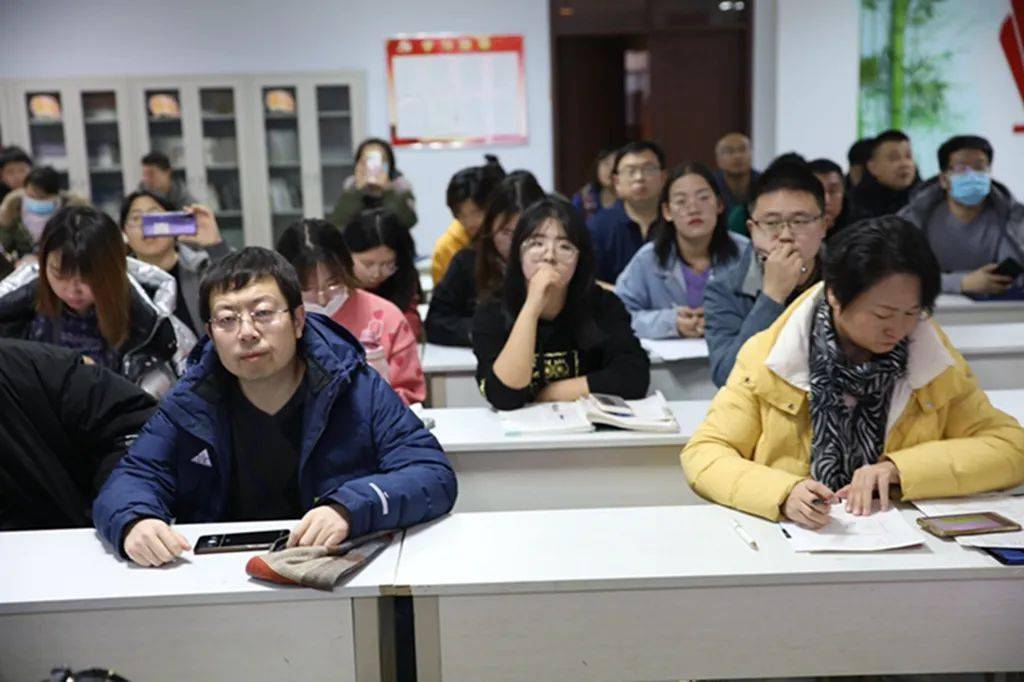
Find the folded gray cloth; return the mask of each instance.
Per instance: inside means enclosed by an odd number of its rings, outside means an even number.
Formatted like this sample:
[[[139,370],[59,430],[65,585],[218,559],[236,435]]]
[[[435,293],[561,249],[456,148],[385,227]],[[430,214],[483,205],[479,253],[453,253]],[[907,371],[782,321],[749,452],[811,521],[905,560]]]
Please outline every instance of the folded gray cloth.
[[[246,566],[246,573],[255,578],[281,584],[295,584],[330,591],[338,581],[355,573],[382,551],[390,544],[393,534],[389,534],[359,543],[354,547],[347,543],[334,547],[317,546],[311,547],[298,547],[271,552],[251,558]]]

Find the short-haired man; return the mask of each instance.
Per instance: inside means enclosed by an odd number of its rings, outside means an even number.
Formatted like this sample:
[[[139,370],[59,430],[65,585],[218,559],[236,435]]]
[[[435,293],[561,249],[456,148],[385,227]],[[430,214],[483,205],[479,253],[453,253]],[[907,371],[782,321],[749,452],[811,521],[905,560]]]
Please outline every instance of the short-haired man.
[[[756,183],[760,173],[752,168],[752,153],[750,138],[743,133],[733,132],[725,135],[716,143],[715,150],[716,165],[718,169],[713,173],[725,203],[725,210],[727,217],[737,207],[745,207],[749,199],[751,191]]]
[[[870,157],[871,152],[874,142],[874,138],[861,138],[855,142],[849,147],[847,155],[848,167],[848,172],[846,178],[846,188],[849,192],[860,183],[863,177],[866,163]]]
[[[184,537],[172,530],[168,523],[210,521],[302,518],[289,537],[289,546],[330,545],[376,530],[403,527],[431,519],[450,511],[456,496],[455,474],[436,440],[377,373],[371,369],[357,340],[327,317],[305,313],[296,272],[277,252],[250,246],[211,265],[202,279],[200,304],[209,336],[189,371],[161,403],[158,411],[108,480],[94,504],[95,525],[106,540],[134,562],[152,567],[172,561],[189,547]]]
[[[157,195],[171,204],[180,208],[196,203],[195,199],[190,194],[184,182],[174,178],[171,164],[167,155],[158,151],[152,151],[142,157],[142,178],[139,186],[139,190],[145,190]]]
[[[738,352],[747,339],[770,326],[792,300],[821,278],[820,248],[826,232],[824,188],[805,163],[784,159],[775,162],[762,174],[756,186],[749,206],[750,216],[747,225],[752,241],[737,263],[710,280],[705,291],[704,304],[707,341],[713,381],[719,386],[724,385],[733,367]]]
[[[595,253],[596,277],[599,281],[612,285],[633,256],[649,238],[650,230],[659,217],[659,198],[665,179],[665,154],[658,144],[650,141],[635,141],[627,144],[616,152],[612,173],[614,188],[619,199],[610,209],[595,214],[587,224]]]
[[[912,191],[919,181],[910,140],[906,134],[898,130],[886,130],[874,138],[862,179],[851,192],[854,218],[859,219],[894,214],[907,205]]]
[[[808,167],[823,185],[825,200],[825,213],[828,220],[827,234],[829,241],[849,224],[845,193],[846,191],[843,173],[841,167],[830,159],[820,158],[808,162]]]
[[[911,221],[924,231],[942,269],[942,290],[946,293],[982,295],[1003,295],[1013,283],[1014,278],[994,272],[1000,262],[1009,257],[1024,264],[1024,205],[1016,201],[1007,188],[991,179],[991,168],[994,154],[991,144],[984,138],[972,135],[951,137],[938,148],[939,175],[921,186],[899,215]]]

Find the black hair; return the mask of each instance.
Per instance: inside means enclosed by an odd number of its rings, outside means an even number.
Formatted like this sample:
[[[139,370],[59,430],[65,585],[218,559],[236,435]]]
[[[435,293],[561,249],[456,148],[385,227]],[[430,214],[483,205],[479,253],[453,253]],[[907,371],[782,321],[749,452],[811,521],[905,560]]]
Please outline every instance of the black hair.
[[[648,151],[652,152],[656,157],[660,168],[664,169],[666,165],[666,157],[662,148],[655,142],[648,140],[638,140],[629,142],[618,149],[615,153],[615,159],[613,165],[613,174],[617,174],[619,164],[624,156],[628,154],[639,154]]]
[[[593,189],[599,192],[602,188],[600,181],[598,168],[604,159],[615,154],[617,150],[614,148],[604,147],[599,150],[594,158],[590,183]]]
[[[883,278],[898,273],[918,276],[921,286],[921,309],[931,311],[941,286],[941,274],[940,267],[924,233],[906,219],[895,216],[884,216],[860,221],[846,229],[830,241],[823,260],[823,277],[826,287],[843,307],[847,305]]]
[[[850,166],[866,164],[870,157],[874,142],[872,138],[862,138],[853,143],[850,147],[847,154],[847,161]]]
[[[0,150],[0,169],[10,163],[15,163],[20,162],[32,166],[32,159],[22,148],[15,146],[9,146]]]
[[[807,192],[813,196],[821,212],[825,210],[824,186],[813,173],[806,162],[793,160],[792,158],[781,157],[775,161],[762,173],[754,187],[748,206],[752,216],[759,196],[783,190]]]
[[[179,210],[178,206],[164,198],[149,191],[140,189],[133,192],[126,196],[122,201],[120,209],[119,222],[120,227],[123,231],[126,226],[129,213],[132,205],[138,198],[145,197],[149,198],[158,204],[163,211],[174,211]]]
[[[363,152],[367,146],[376,145],[382,147],[388,164],[388,174],[390,181],[395,179],[402,174],[397,170],[394,152],[390,144],[385,139],[372,137],[365,139],[359,144],[353,157],[356,162],[358,162]]]
[[[48,196],[57,195],[60,191],[60,174],[51,166],[45,166],[32,169],[25,178],[24,186],[30,185],[39,189]]]
[[[200,284],[200,315],[203,320],[209,320],[211,312],[210,298],[214,294],[238,291],[261,279],[270,278],[274,279],[285,299],[289,312],[294,312],[302,303],[301,287],[296,271],[281,254],[263,247],[250,246],[231,253],[211,263],[203,275]]]
[[[663,268],[667,266],[669,257],[673,249],[677,249],[676,232],[672,223],[663,216],[664,207],[669,204],[670,190],[675,181],[689,174],[700,175],[708,184],[718,201],[724,203],[724,199],[711,171],[700,162],[686,162],[672,169],[663,187],[659,203],[659,217],[654,230],[654,250],[660,264]],[[737,255],[738,249],[729,234],[727,212],[722,210],[718,215],[709,246],[709,254],[714,262],[723,262],[729,260]],[[678,254],[681,260],[683,254]]]
[[[789,163],[808,164],[807,158],[795,151],[790,151],[776,156],[769,165],[769,166],[779,163]]]
[[[344,228],[343,237],[351,253],[359,253],[381,246],[387,246],[396,253],[396,272],[382,283],[374,293],[392,302],[402,311],[408,310],[419,292],[419,276],[414,264],[414,246],[408,230],[401,225],[394,213],[382,208],[362,210]]]
[[[477,206],[483,209],[492,190],[506,175],[497,157],[488,153],[485,165],[464,168],[453,175],[448,185],[446,193],[446,204],[454,215],[461,204],[468,200],[472,200]]]
[[[543,190],[532,173],[524,170],[516,170],[509,174],[491,193],[480,229],[474,237],[474,242],[477,253],[475,269],[475,276],[478,298],[493,295],[500,289],[504,279],[505,264],[494,244],[494,228],[498,219],[524,212],[531,204],[544,198]]]
[[[986,156],[990,165],[993,161],[994,153],[993,149],[988,140],[980,136],[970,135],[961,135],[952,137],[944,142],[938,149],[937,154],[940,171],[946,171],[949,167],[949,161],[952,154],[958,151],[965,149],[977,150],[983,152]]]
[[[350,251],[341,233],[334,225],[323,219],[304,218],[289,225],[279,238],[276,247],[277,252],[284,256],[295,269],[299,278],[300,284],[304,284],[316,270],[317,264],[322,263],[334,270],[348,288],[355,288],[357,283],[353,273],[353,265]]]
[[[832,160],[825,158],[819,158],[808,162],[808,166],[812,173],[819,174],[838,173],[842,178],[843,172],[840,166]]]
[[[145,166],[153,166],[159,168],[164,171],[171,171],[171,164],[168,156],[162,152],[158,151],[151,151],[141,158],[141,164]]]
[[[595,261],[589,232],[579,213],[572,204],[560,198],[549,195],[529,206],[522,214],[517,224],[513,235],[504,284],[504,302],[506,311],[513,316],[517,315],[526,300],[527,282],[522,269],[521,251],[523,243],[547,221],[553,219],[563,227],[570,242],[577,247],[579,253],[574,273],[569,283],[565,306],[571,320],[577,321],[590,316],[589,302],[594,284]]]
[[[903,131],[896,129],[888,129],[875,136],[871,141],[870,151],[868,158],[872,157],[877,149],[884,143],[889,142],[910,142],[910,138]]]

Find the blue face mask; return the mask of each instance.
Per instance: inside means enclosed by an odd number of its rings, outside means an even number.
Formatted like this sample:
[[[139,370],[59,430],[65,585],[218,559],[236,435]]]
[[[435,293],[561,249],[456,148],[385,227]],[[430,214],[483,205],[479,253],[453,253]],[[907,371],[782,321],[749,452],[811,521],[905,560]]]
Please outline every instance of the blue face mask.
[[[970,170],[961,173],[950,175],[950,196],[958,203],[965,206],[975,206],[981,203],[989,194],[991,187],[991,179],[988,173],[980,171]]]
[[[26,212],[37,215],[47,216],[51,214],[56,210],[57,204],[57,200],[42,200],[24,196],[23,199],[23,208]]]

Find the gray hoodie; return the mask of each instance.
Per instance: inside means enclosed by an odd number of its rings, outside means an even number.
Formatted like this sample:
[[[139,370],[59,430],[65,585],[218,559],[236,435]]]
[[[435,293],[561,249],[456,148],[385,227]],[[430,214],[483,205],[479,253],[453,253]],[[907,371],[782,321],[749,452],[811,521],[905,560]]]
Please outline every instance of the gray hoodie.
[[[962,293],[962,280],[965,275],[991,262],[1000,262],[1009,256],[1024,263],[1024,204],[1019,203],[1003,185],[993,182],[983,213],[971,223],[970,228],[950,229],[956,221],[943,220],[937,210],[945,207],[946,193],[936,179],[931,179],[915,191],[908,205],[897,213],[922,229],[935,250],[942,270],[942,292],[957,294]],[[981,260],[968,269],[963,269],[963,260],[954,265],[941,255],[951,244],[962,253],[983,253]]]

